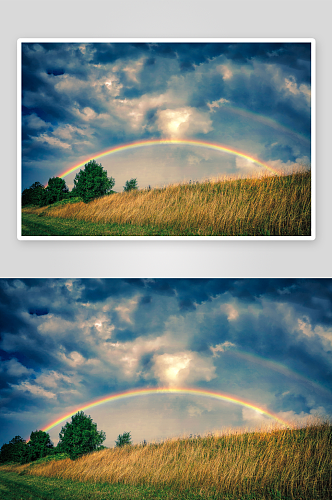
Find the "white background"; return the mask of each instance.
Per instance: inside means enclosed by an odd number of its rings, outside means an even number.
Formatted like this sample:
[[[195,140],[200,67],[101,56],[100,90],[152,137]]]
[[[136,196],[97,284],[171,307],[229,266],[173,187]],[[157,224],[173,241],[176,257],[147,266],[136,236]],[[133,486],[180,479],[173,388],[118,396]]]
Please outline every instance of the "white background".
[[[332,195],[331,130],[331,57],[332,41],[331,22],[332,2],[323,0],[266,0],[262,1],[180,0],[96,0],[36,1],[6,0],[1,2],[1,117],[0,121],[1,153],[1,194],[0,198],[1,242],[0,277],[188,277],[332,277],[331,236]],[[317,91],[316,194],[317,208],[316,240],[312,241],[128,241],[18,241],[16,235],[16,186],[17,182],[16,153],[16,39],[28,37],[99,38],[130,37],[200,37],[223,38],[231,37],[300,38],[315,38],[317,53]]]

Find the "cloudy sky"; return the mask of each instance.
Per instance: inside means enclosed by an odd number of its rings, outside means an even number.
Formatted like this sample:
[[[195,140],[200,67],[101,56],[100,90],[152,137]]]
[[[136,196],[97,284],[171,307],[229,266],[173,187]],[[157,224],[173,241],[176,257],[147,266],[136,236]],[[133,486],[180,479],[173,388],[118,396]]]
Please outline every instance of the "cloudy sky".
[[[26,188],[36,181],[46,184],[50,177],[56,176],[107,149],[132,142],[153,139],[184,139],[213,142],[242,151],[269,164],[273,168],[288,172],[300,165],[310,165],[310,43],[22,43],[22,187]],[[260,173],[265,169],[239,157],[203,148],[175,144],[130,150],[104,157],[100,161],[110,176],[115,178],[115,190],[122,191],[126,179],[137,178],[139,187],[160,186],[174,182],[205,179],[226,174],[249,175],[253,172]],[[72,187],[75,173],[66,177],[67,186]]]
[[[118,392],[142,388],[181,387],[222,392],[276,413],[281,419],[301,421],[311,415],[332,415],[332,371],[331,358],[332,336],[332,280],[316,279],[87,279],[2,279],[0,283],[0,370],[1,382],[0,445],[18,435],[27,438],[33,430],[39,429],[93,400]],[[158,440],[185,434],[201,434],[226,428],[243,426],[251,428],[270,423],[271,419],[253,410],[227,402],[191,395],[172,394],[152,395],[106,403],[86,411],[107,435],[106,446],[113,446],[118,434],[130,431],[135,442]],[[63,423],[50,430],[51,437],[56,444]]]

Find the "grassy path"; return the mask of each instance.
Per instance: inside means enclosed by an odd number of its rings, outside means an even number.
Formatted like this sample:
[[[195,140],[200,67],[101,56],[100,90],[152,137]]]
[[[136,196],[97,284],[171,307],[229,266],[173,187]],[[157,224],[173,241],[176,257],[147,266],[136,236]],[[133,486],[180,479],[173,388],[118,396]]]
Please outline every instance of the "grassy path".
[[[22,213],[22,236],[165,236],[170,235],[169,231],[157,229],[158,228],[136,226],[131,224],[103,223],[99,223],[87,222],[82,220],[78,220],[40,216],[34,214]]]
[[[123,485],[115,485],[84,483],[61,479],[37,477],[29,475],[22,475],[12,472],[5,472],[0,470],[0,500],[110,500],[202,500],[203,496],[192,494],[181,494],[165,490],[158,490],[148,487],[139,487]],[[212,500],[213,496],[208,498]]]
[[[322,500],[328,498],[318,494],[316,496],[301,494],[289,497],[277,492],[264,490],[261,494],[237,495],[201,494],[188,491],[186,492],[175,491],[167,488],[159,489],[147,486],[135,486],[120,484],[115,484],[87,483],[55,478],[35,476],[0,470],[0,499],[3,500]]]

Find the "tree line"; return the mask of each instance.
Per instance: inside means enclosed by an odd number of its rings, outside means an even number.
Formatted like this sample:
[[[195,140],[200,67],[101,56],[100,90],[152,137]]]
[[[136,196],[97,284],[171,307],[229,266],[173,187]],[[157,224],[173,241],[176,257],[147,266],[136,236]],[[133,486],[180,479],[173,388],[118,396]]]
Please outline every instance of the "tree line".
[[[59,434],[59,440],[58,445],[54,446],[48,433],[41,430],[32,431],[28,443],[20,436],[16,436],[7,443],[3,444],[0,450],[0,463],[13,462],[17,462],[21,464],[28,463],[49,456],[64,454],[74,460],[88,453],[106,448],[102,444],[106,438],[105,431],[97,431],[97,424],[93,422],[92,418],[81,411],[72,416],[71,421],[66,423],[62,428]],[[130,432],[126,432],[116,438],[115,445],[119,447],[132,444]]]
[[[75,176],[73,189],[70,192],[63,178],[57,177],[50,178],[46,187],[39,182],[33,183],[30,187],[23,190],[22,195],[22,206],[33,205],[44,206],[49,205],[64,199],[75,198],[81,198],[85,204],[94,199],[105,195],[114,193],[113,189],[116,180],[112,177],[107,177],[107,172],[94,160],[90,160]],[[131,179],[126,181],[123,187],[124,192],[138,190],[137,179]]]

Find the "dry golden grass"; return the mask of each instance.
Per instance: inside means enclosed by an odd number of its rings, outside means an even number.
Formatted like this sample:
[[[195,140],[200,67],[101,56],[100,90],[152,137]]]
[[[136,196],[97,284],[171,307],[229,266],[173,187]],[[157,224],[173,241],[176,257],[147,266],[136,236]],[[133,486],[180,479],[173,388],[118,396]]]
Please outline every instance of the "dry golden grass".
[[[298,172],[291,175],[258,177],[246,179],[224,179],[191,184],[172,185],[161,189],[143,190],[112,194],[95,200],[87,204],[83,202],[38,208],[24,208],[23,212],[55,217],[96,222],[126,224],[154,227],[169,230],[169,235],[196,235],[200,236],[219,235],[237,236],[242,235],[288,236],[293,235],[310,235],[311,199],[311,172]]]
[[[28,474],[81,481],[151,486],[158,488],[168,487],[181,491],[197,491],[207,495],[214,492],[225,495],[233,495],[237,498],[247,494],[265,494],[272,491],[295,498],[326,498],[324,491],[331,491],[332,483],[332,426],[326,422],[317,422],[300,429],[283,429],[271,428],[257,432],[231,431],[217,435],[209,435],[201,438],[168,440],[160,444],[138,445],[102,450],[83,457],[75,461],[68,459],[29,466],[11,466],[13,471],[24,470]]]

